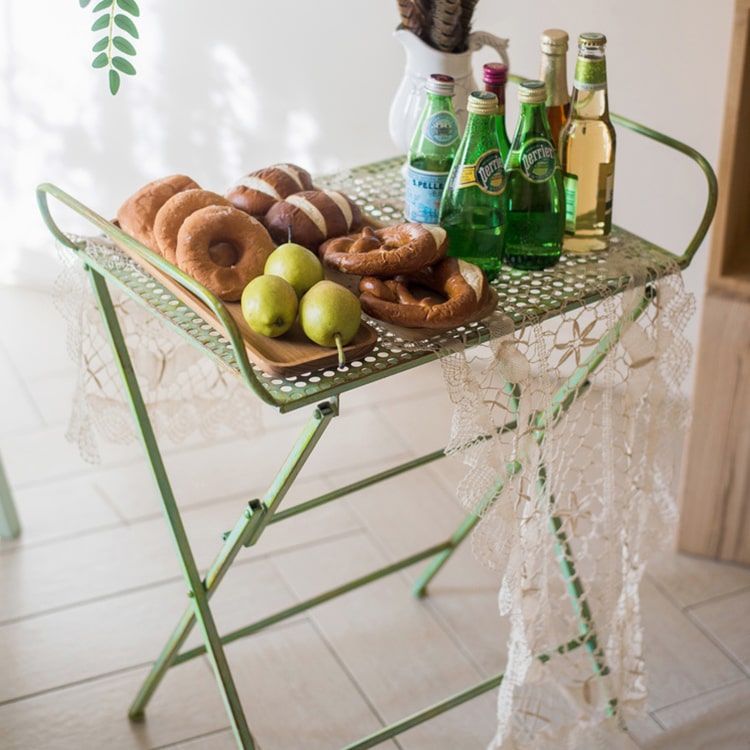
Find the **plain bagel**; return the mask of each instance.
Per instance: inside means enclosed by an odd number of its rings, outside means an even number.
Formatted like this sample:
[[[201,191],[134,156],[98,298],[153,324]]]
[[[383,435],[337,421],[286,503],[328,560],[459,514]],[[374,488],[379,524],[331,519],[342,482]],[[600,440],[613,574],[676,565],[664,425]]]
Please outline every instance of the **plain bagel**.
[[[211,191],[198,189],[189,189],[176,194],[167,200],[157,213],[153,228],[153,234],[161,255],[171,263],[176,264],[177,238],[180,227],[186,218],[197,210],[212,205],[232,206],[232,204],[224,197]]]
[[[231,206],[213,206],[203,207],[190,214],[183,222],[178,233],[176,257],[179,268],[201,283],[218,297],[226,301],[238,301],[247,282],[263,273],[266,260],[276,246],[264,226],[256,219],[244,212]]]

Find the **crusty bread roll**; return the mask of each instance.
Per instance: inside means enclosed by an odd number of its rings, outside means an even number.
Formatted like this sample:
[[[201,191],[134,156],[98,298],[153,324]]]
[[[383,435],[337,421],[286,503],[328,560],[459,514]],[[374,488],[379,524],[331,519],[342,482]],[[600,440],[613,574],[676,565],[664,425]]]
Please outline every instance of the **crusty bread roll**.
[[[337,191],[309,190],[292,194],[284,200],[276,202],[268,211],[263,221],[274,241],[280,244],[291,240],[316,252],[321,243],[328,238],[341,236],[360,229],[362,225],[362,213],[358,206],[346,195]]]
[[[238,180],[236,184],[224,195],[236,207],[258,218],[263,217],[275,203],[294,193],[312,189],[313,184],[311,175],[304,169],[294,164],[282,163],[251,172]]]
[[[159,252],[158,243],[153,233],[154,223],[159,210],[169,198],[180,192],[190,189],[196,189],[200,187],[197,183],[188,176],[177,174],[152,181],[142,187],[125,201],[117,212],[118,223],[122,230],[154,251]]]

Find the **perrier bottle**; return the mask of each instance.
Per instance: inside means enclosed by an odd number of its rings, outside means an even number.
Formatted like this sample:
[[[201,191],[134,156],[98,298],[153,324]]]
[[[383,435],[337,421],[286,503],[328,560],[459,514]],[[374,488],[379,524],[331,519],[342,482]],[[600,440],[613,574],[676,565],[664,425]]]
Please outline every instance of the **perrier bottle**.
[[[410,145],[405,190],[405,216],[408,221],[430,224],[438,224],[440,202],[444,188],[459,142],[459,130],[452,99],[454,92],[454,77],[442,74],[432,74],[426,84],[427,100]]]
[[[561,256],[565,219],[565,200],[562,175],[546,112],[546,86],[542,80],[526,80],[519,85],[520,113],[510,152],[505,164],[507,183],[507,227],[505,241],[505,261],[513,267],[528,270],[541,269],[554,265]]]
[[[445,187],[440,210],[440,225],[446,230],[449,241],[448,254],[473,263],[483,269],[490,278],[494,277],[502,264],[506,217],[505,173],[497,135],[495,116],[497,109],[497,96],[488,91],[475,91],[470,94],[467,105],[468,116],[467,125]]]
[[[561,132],[559,150],[566,197],[566,221],[564,249],[570,252],[583,253],[606,248],[611,230],[616,139],[615,132],[609,117],[605,53],[606,37],[599,33],[583,33],[578,38],[578,55],[575,69],[570,117]]]

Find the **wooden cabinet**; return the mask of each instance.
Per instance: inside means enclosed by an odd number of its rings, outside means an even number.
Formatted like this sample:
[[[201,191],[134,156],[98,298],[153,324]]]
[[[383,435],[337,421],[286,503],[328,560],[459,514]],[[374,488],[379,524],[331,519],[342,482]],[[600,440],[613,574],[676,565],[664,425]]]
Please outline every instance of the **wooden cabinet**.
[[[707,289],[698,347],[692,423],[683,460],[680,493],[682,507],[678,538],[678,550],[750,565],[750,0],[736,0],[729,74],[719,171],[719,197],[710,252]]]

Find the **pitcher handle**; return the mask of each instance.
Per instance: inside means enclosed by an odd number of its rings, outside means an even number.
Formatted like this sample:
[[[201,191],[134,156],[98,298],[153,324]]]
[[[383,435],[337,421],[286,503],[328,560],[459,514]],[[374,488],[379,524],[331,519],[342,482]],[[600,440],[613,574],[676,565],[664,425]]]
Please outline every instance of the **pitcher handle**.
[[[504,63],[510,67],[509,58],[507,52],[507,48],[509,43],[509,39],[500,38],[488,32],[480,31],[470,33],[468,40],[468,47],[471,52],[475,52],[485,46],[494,48]]]

